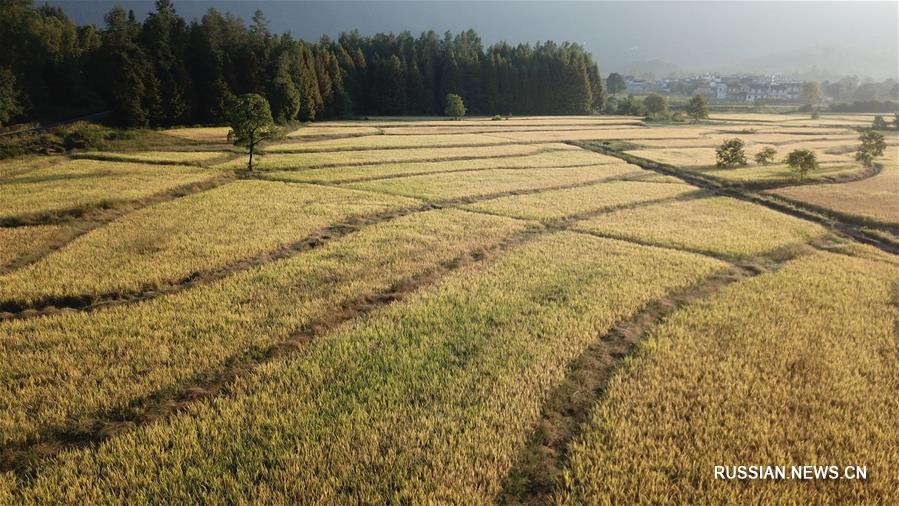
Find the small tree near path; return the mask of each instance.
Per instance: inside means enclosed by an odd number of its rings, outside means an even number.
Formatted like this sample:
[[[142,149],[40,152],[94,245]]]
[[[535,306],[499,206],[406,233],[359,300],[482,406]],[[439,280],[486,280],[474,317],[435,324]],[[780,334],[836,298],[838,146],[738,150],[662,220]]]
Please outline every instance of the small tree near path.
[[[882,156],[886,148],[886,144],[883,134],[872,130],[867,130],[862,132],[859,138],[861,144],[857,147],[856,160],[861,162],[867,167],[872,167],[874,158]]]
[[[249,155],[247,169],[253,171],[253,157],[257,147],[260,142],[278,137],[283,133],[274,123],[268,101],[260,95],[251,93],[242,95],[234,98],[229,105],[229,113],[231,130],[228,135],[229,140],[233,140],[234,145],[247,147]]]
[[[755,160],[757,164],[762,165],[769,165],[773,164],[777,152],[775,148],[769,146],[764,148],[755,155]]]
[[[686,106],[686,113],[697,122],[700,120],[708,118],[708,107],[706,99],[701,95],[698,94],[693,96]]]
[[[723,168],[730,168],[738,166],[746,166],[747,162],[744,149],[744,142],[738,138],[734,138],[724,141],[716,150],[716,166]]]
[[[817,159],[815,153],[806,149],[796,149],[788,154],[786,162],[794,174],[798,181],[802,181],[813,170],[817,169]]]
[[[456,120],[460,120],[466,113],[466,108],[462,99],[459,95],[451,93],[446,96],[445,114]]]

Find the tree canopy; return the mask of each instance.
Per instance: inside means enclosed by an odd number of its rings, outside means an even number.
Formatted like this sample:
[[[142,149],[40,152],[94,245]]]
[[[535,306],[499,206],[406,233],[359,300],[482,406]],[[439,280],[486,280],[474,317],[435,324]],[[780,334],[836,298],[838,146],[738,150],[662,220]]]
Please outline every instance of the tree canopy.
[[[274,123],[269,103],[265,98],[257,94],[251,93],[232,98],[228,106],[231,130],[228,135],[235,145],[247,147],[249,155],[248,164],[248,170],[253,170],[253,157],[255,149],[260,142],[280,135],[280,130]]]
[[[249,25],[235,16],[212,9],[200,18],[188,21],[179,16],[171,0],[159,0],[144,21],[117,5],[106,14],[104,27],[76,26],[59,8],[35,6],[31,0],[0,2],[0,24],[8,28],[0,31],[0,65],[12,72],[12,79],[2,78],[0,99],[13,103],[6,97],[16,97],[19,108],[5,107],[11,116],[26,119],[42,115],[62,115],[70,111],[92,112],[107,109],[116,122],[129,126],[220,123],[227,121],[226,106],[231,97],[253,92],[268,99],[277,122],[304,121],[353,115],[441,115],[446,95],[452,93],[464,97],[468,110],[476,114],[581,114],[602,110],[605,98],[604,84],[594,59],[579,44],[546,42],[534,45],[498,43],[486,48],[474,30],[439,35],[430,30],[415,37],[408,32],[363,36],[354,31],[314,42],[296,40],[288,34],[271,34],[264,14],[257,11]]]
[[[708,118],[708,105],[706,99],[701,95],[697,94],[691,98],[691,100],[687,103],[686,110],[687,114],[696,121]]]
[[[466,114],[466,108],[462,99],[458,94],[449,93],[446,98],[445,114],[455,119],[460,119]]]

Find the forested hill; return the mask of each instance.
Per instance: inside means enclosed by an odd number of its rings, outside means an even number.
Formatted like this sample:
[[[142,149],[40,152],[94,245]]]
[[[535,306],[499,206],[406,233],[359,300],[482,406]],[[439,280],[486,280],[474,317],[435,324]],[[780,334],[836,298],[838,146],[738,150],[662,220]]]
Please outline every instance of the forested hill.
[[[178,15],[171,0],[158,0],[155,9],[140,23],[133,13],[116,7],[107,13],[104,27],[77,26],[58,8],[34,5],[31,0],[2,0],[0,10],[0,124],[37,117],[59,118],[70,112],[108,109],[117,123],[130,126],[158,126],[220,122],[229,96],[252,92],[267,96],[278,121],[309,120],[357,115],[419,115],[442,114],[447,93],[460,94],[472,114],[579,114],[602,108],[603,92],[597,65],[579,44],[550,42],[514,46],[504,43],[485,48],[477,34],[470,30],[456,35],[427,32],[416,38],[409,33],[362,36],[355,32],[313,43],[270,33],[264,15],[259,11],[248,26],[237,17],[211,10],[199,20],[187,21]]]

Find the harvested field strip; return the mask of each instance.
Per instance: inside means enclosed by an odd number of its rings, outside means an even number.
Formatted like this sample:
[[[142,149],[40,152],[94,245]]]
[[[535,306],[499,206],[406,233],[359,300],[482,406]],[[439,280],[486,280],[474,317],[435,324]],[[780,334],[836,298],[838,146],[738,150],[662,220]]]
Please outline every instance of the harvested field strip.
[[[713,296],[678,311],[639,345],[639,351],[610,382],[602,401],[592,412],[587,426],[571,449],[571,461],[556,499],[566,503],[742,504],[763,503],[796,504],[890,503],[899,485],[895,470],[899,464],[897,425],[899,348],[894,331],[899,314],[896,298],[899,268],[843,255],[819,253],[790,262],[777,272],[733,284]],[[713,466],[745,462],[785,465],[789,476],[791,465],[867,465],[868,480],[823,480],[812,486],[799,480],[730,483],[714,480]]]
[[[438,283],[311,344],[304,355],[292,355],[270,363],[234,383],[225,396],[192,405],[186,412],[135,430],[96,447],[66,452],[42,469],[36,479],[16,492],[17,502],[51,501],[61,497],[84,502],[103,502],[126,493],[140,502],[195,500],[200,494],[207,501],[326,502],[457,502],[462,501],[489,502],[500,491],[501,483],[538,418],[545,399],[564,377],[567,364],[615,324],[664,294],[692,285],[725,265],[709,258],[562,232],[531,241],[487,264],[465,267]],[[181,470],[192,469],[190,480]],[[256,479],[238,479],[248,473]]]
[[[209,151],[152,151],[118,152],[89,151],[71,155],[72,159],[86,159],[110,161],[147,163],[169,165],[174,165],[178,164],[199,166],[227,158],[233,158],[237,154],[233,152]]]
[[[372,120],[358,121],[330,121],[312,124],[318,128],[360,126],[373,127],[383,129],[416,127],[421,128],[440,127],[465,129],[474,126],[549,126],[572,125],[601,125],[621,123],[643,123],[643,118],[639,116],[615,116],[567,116],[563,117],[553,116],[538,116],[507,118],[500,121],[495,120],[491,117],[466,117],[460,120],[455,120],[444,117],[412,120],[408,117],[398,117],[394,119],[381,118]]]
[[[501,195],[508,192],[557,189],[582,185],[586,185],[641,174],[641,170],[626,164],[606,165],[569,168],[523,169],[513,171],[493,170],[485,170],[466,173],[463,179],[454,174],[439,174],[407,177],[346,184],[347,187],[418,198],[433,202],[441,202]]]
[[[477,171],[486,169],[501,170],[543,168],[558,168],[592,166],[606,164],[621,164],[619,159],[584,150],[570,151],[547,152],[534,155],[498,158],[488,158],[460,161],[426,162],[340,167],[321,169],[310,169],[298,171],[268,171],[260,176],[268,179],[328,184],[333,183],[345,183],[430,174]]]
[[[350,317],[368,305],[389,302],[393,290],[463,256],[490,248],[527,229],[526,222],[449,210],[438,210],[405,217],[375,225],[305,254],[251,269],[210,284],[138,304],[99,311],[0,323],[0,347],[6,360],[0,365],[0,414],[0,433],[9,451],[3,467],[29,466],[27,461],[56,446],[104,436],[127,427],[126,422],[153,418],[152,409],[165,409],[167,398],[188,399],[201,393],[188,391],[191,386],[212,388],[229,369],[236,373],[284,341],[297,345],[330,326],[329,319]]]
[[[461,134],[431,135],[394,135],[390,136],[382,135],[356,137],[344,139],[338,139],[298,142],[291,142],[269,145],[264,149],[269,152],[289,151],[296,152],[319,152],[385,149],[402,149],[411,148],[436,147],[488,146],[492,145],[513,144],[510,140],[484,135],[459,133]]]
[[[412,209],[421,209],[421,203],[415,200],[337,188],[243,180],[216,189],[139,210],[80,237],[62,249],[22,269],[0,276],[0,310],[17,312],[25,308],[58,305],[76,307],[89,305],[98,299],[114,299],[117,295],[162,290],[199,278],[212,277],[221,269],[227,273],[238,262],[245,262],[250,266],[294,251],[310,240],[310,236],[332,225]]]
[[[804,243],[827,234],[823,227],[755,205],[724,197],[712,197],[706,199],[694,200],[615,211],[575,224],[576,229],[626,240],[630,239],[660,246],[680,247],[713,255],[731,257],[740,257],[761,255],[791,245]]]
[[[258,170],[292,170],[373,165],[389,163],[453,161],[512,157],[536,154],[553,151],[570,151],[580,149],[570,145],[558,143],[546,144],[512,144],[496,146],[441,148],[424,148],[400,150],[367,150],[312,153],[268,154],[261,156],[256,162]],[[237,169],[246,166],[245,160],[234,160],[224,164],[217,165],[213,168],[228,169]]]
[[[482,201],[464,207],[468,209],[493,214],[548,223],[587,213],[609,210],[623,205],[642,204],[660,199],[683,197],[695,192],[696,188],[685,184],[647,183],[624,181],[614,181],[602,184],[517,196],[512,196]]]
[[[131,201],[136,201],[196,184],[206,184],[217,178],[221,178],[223,174],[182,166],[165,166],[89,160],[75,160],[39,169],[0,181],[0,192],[3,196],[0,206],[0,224],[7,226],[25,225],[56,221],[79,216],[92,209],[110,207]]]

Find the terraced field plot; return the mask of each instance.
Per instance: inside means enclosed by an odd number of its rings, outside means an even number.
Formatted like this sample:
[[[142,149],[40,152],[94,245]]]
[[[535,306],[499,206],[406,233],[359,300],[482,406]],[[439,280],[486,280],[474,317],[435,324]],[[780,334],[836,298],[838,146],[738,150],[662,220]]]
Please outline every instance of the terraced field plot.
[[[457,134],[429,135],[377,135],[324,140],[313,140],[302,142],[290,142],[274,144],[266,149],[270,152],[288,151],[305,152],[376,149],[397,149],[431,147],[483,146],[503,144],[510,144],[509,140],[484,134],[465,133]]]
[[[761,255],[782,248],[807,242],[826,233],[823,228],[770,210],[762,207],[723,197],[713,197],[704,199],[649,206],[612,212],[579,223],[576,228],[622,239],[628,239],[659,246],[681,248],[734,257]]]
[[[683,158],[664,170],[645,170],[622,161],[636,147],[685,158],[697,148],[714,152],[710,140],[745,135],[750,145],[806,146],[831,156],[850,156],[858,133],[838,127],[805,126],[798,117],[645,127],[638,118],[585,116],[347,121],[304,125],[290,138],[268,144],[255,171],[244,171],[245,157],[207,152],[176,160],[184,152],[225,148],[218,128],[180,129],[160,151],[88,154],[121,157],[118,162],[56,158],[0,162],[0,189],[22,185],[37,173],[49,187],[21,202],[36,224],[7,221],[0,235],[0,362],[0,504],[79,503],[467,503],[584,504],[896,502],[896,432],[899,355],[894,334],[899,256],[857,242],[859,225],[809,213],[798,192],[840,189],[828,199],[854,216],[892,209],[895,148],[878,176],[853,183],[815,184],[764,192],[733,186],[724,189],[695,177],[713,172]],[[761,462],[776,464],[862,463],[874,477],[865,483],[722,482],[713,480],[713,465]],[[41,207],[79,199],[114,209],[59,221]],[[750,166],[727,175],[790,184],[777,167]],[[611,142],[574,142],[581,136],[607,136]],[[205,178],[181,192],[184,175]],[[123,203],[162,194],[131,207]]]
[[[624,164],[612,164],[582,167],[505,170],[485,170],[465,172],[463,177],[455,173],[414,176],[346,184],[347,187],[424,199],[429,201],[436,202],[500,194],[508,192],[522,192],[591,183],[609,179],[622,178],[632,175],[639,175],[640,171],[636,167]]]
[[[897,481],[891,470],[899,464],[896,448],[899,407],[894,396],[897,388],[895,323],[899,316],[894,300],[899,268],[879,262],[824,252],[788,263],[781,271],[739,283],[677,313],[641,344],[639,352],[610,383],[604,402],[592,413],[588,426],[573,449],[566,487],[557,494],[564,503],[581,504],[599,496],[613,503],[653,502],[672,503],[811,502],[815,503],[874,502],[895,496]],[[812,487],[800,480],[746,482],[739,486],[715,482],[712,468],[723,463],[753,461],[792,465],[797,462],[826,462],[838,465],[869,465],[868,481],[824,480]]]
[[[375,164],[452,160],[531,155],[547,151],[578,150],[574,146],[558,143],[538,144],[460,147],[450,148],[416,148],[393,150],[362,150],[309,153],[271,154],[263,155],[255,162],[259,170],[300,169]],[[214,168],[229,169],[239,169],[246,166],[246,160],[236,159],[227,163],[218,165]]]
[[[305,182],[338,183],[360,180],[444,172],[481,170],[486,169],[516,169],[577,167],[606,164],[620,164],[620,160],[613,157],[582,150],[559,150],[524,156],[513,156],[501,158],[485,158],[465,160],[454,160],[438,162],[413,162],[407,163],[373,164],[361,166],[335,167],[294,171],[272,171],[261,177],[279,180]]]
[[[73,160],[58,163],[9,177],[0,179],[0,192],[3,196],[0,206],[0,221],[20,219],[26,220],[47,215],[70,213],[148,197],[154,194],[211,179],[216,175],[201,169],[182,166],[167,166],[88,160]]]
[[[357,216],[371,215],[420,206],[419,202],[409,199],[349,190],[261,181],[237,181],[212,190],[142,209],[81,237],[60,250],[27,267],[0,277],[0,302],[13,302],[25,306],[45,300],[101,296],[152,290],[185,280],[198,273],[213,272],[243,260],[274,252],[284,246],[300,242],[315,231]]]
[[[229,157],[235,156],[236,154],[212,151],[149,151],[127,152],[114,152],[95,151],[75,154],[75,158],[116,161],[139,162],[169,164],[181,164],[198,165]]]

